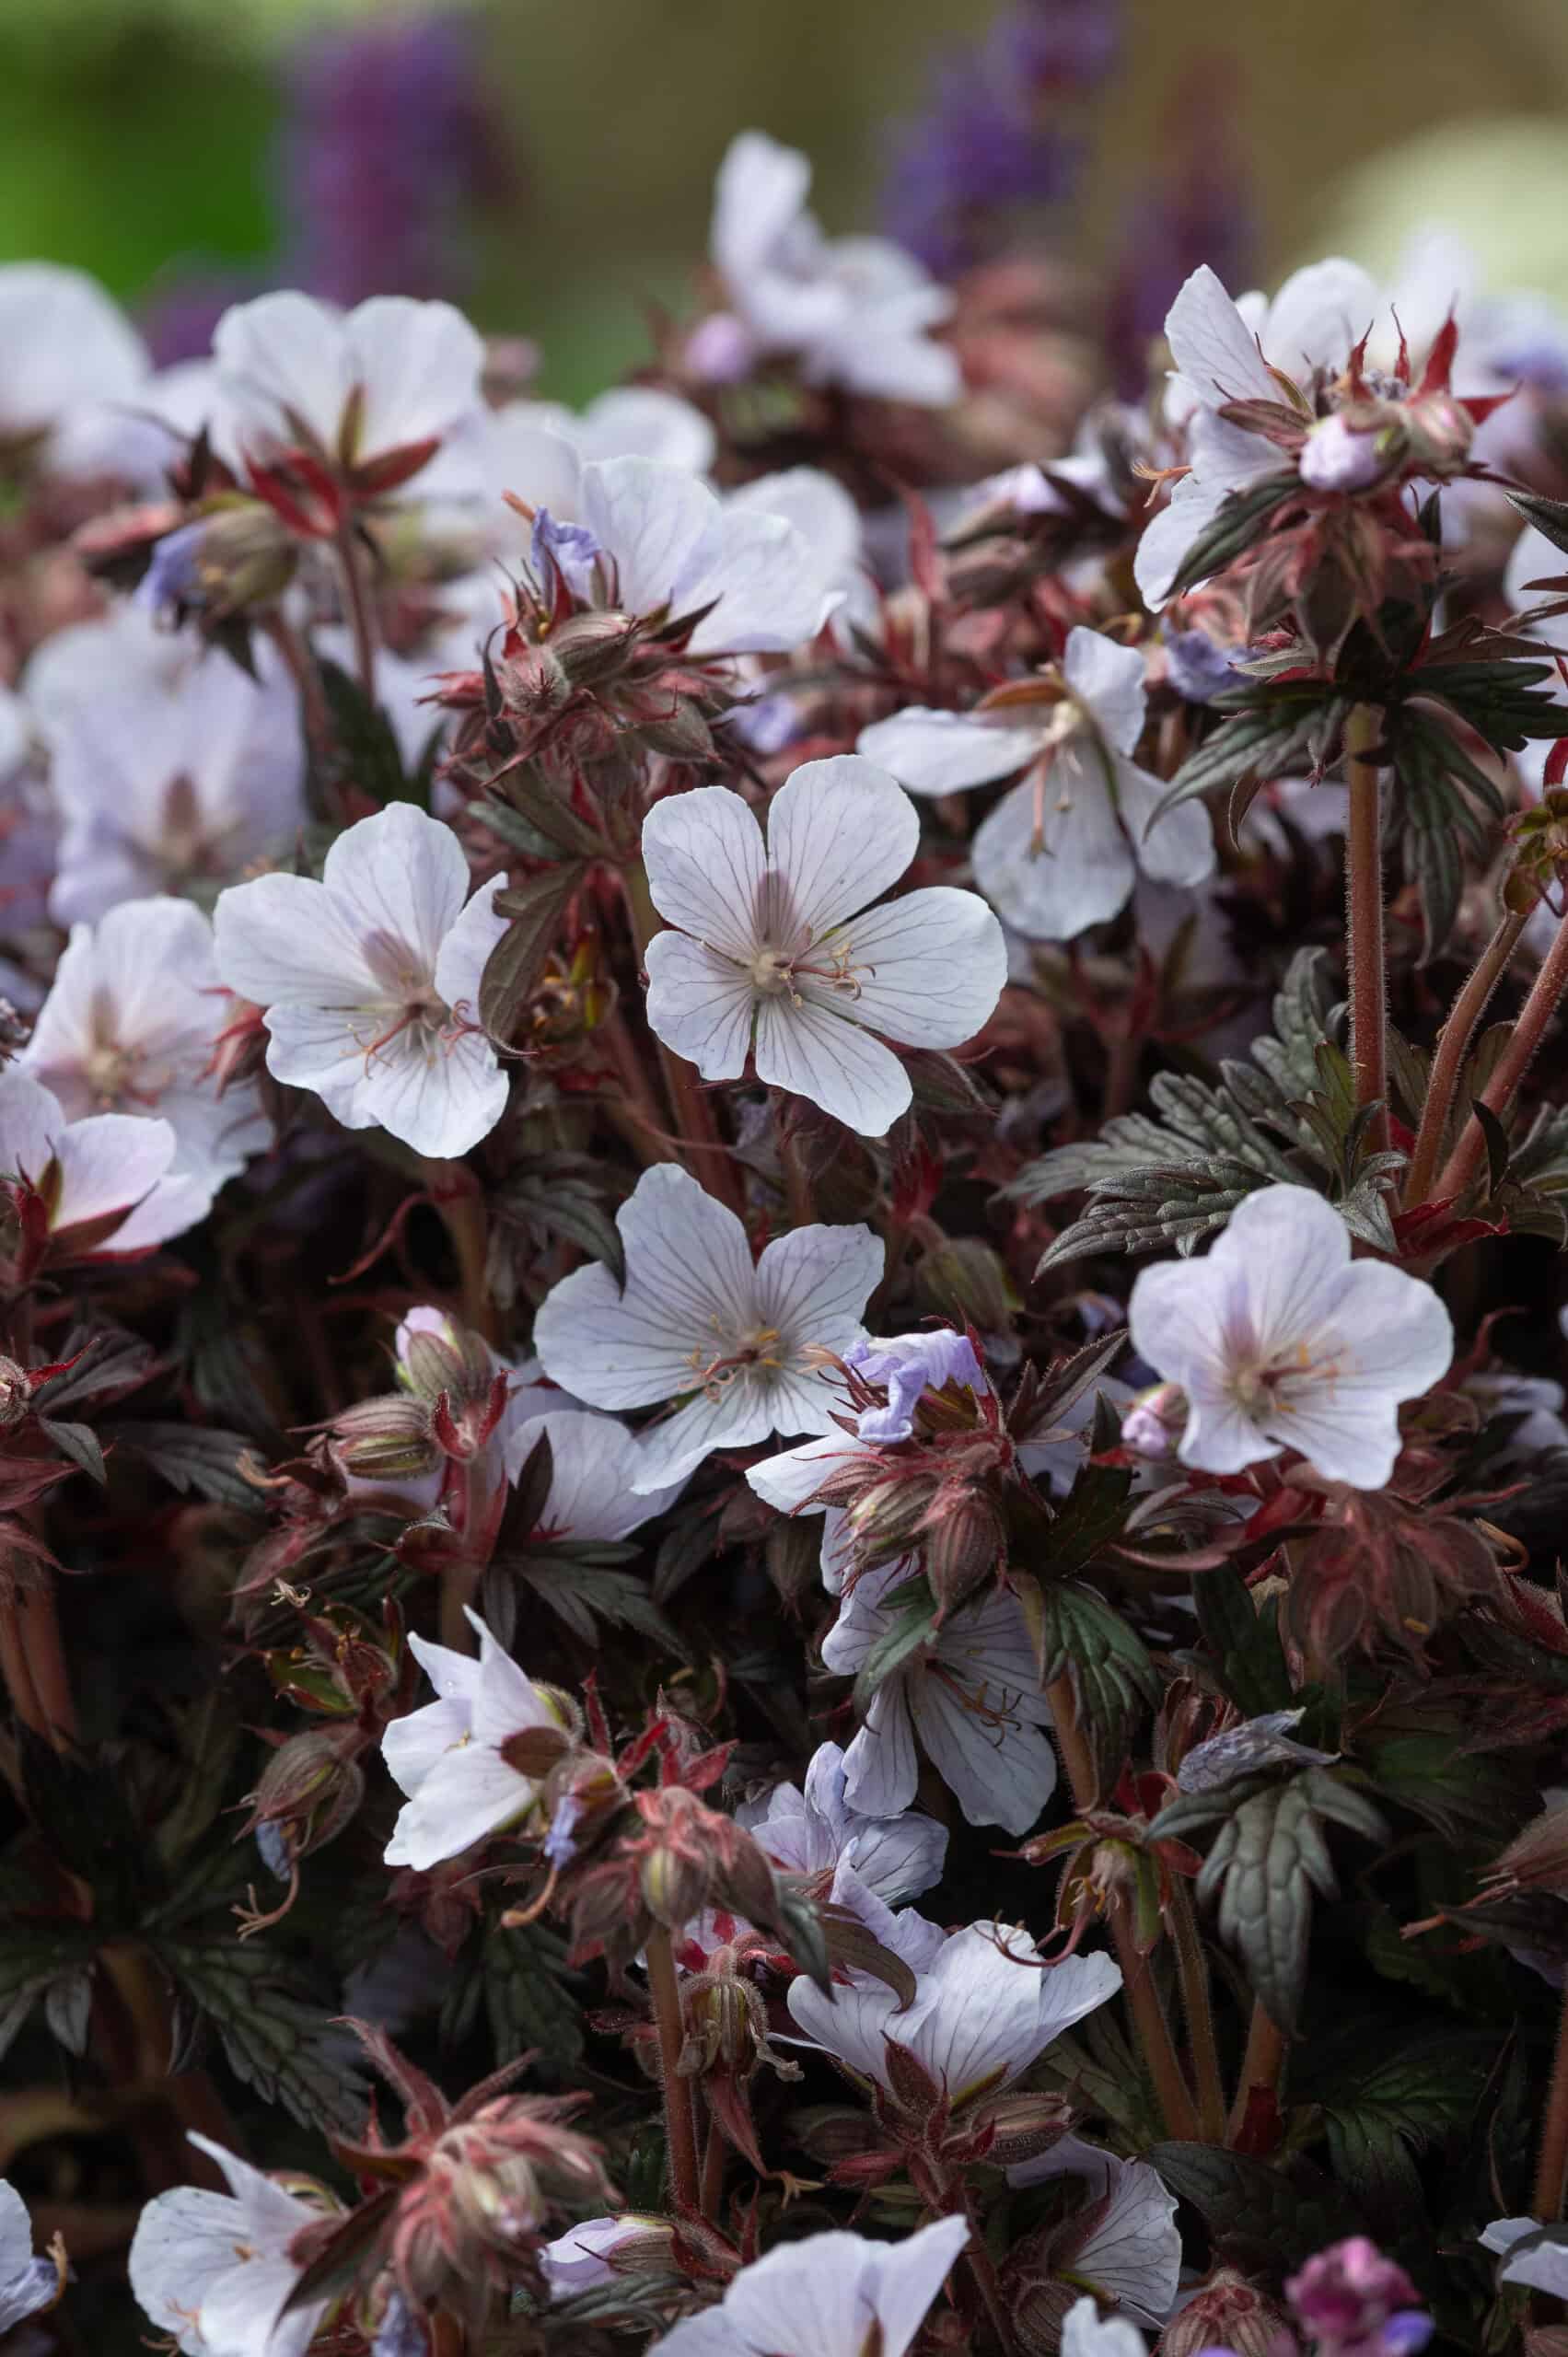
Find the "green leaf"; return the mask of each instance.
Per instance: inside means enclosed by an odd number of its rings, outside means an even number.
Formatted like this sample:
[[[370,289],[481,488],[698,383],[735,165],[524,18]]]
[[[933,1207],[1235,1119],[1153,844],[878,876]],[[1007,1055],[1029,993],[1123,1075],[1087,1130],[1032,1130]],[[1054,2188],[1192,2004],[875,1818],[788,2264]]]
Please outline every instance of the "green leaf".
[[[560,930],[568,903],[582,883],[586,869],[580,861],[559,865],[497,897],[496,910],[512,921],[489,955],[479,987],[478,1016],[489,1038],[503,1047],[508,1044],[517,1023],[539,982]]]
[[[1423,2036],[1390,2051],[1387,2026],[1371,2038],[1359,2027],[1334,2049],[1317,2044],[1309,2052],[1310,2074],[1304,2090],[1318,2103],[1334,2177],[1365,2205],[1374,2226],[1394,2236],[1418,2223],[1425,2208],[1413,2158],[1462,2126],[1481,2096],[1495,2046],[1489,2037],[1468,2039],[1449,2032]]]
[[[1085,1568],[1123,1532],[1134,1477],[1130,1469],[1085,1463],[1078,1471],[1067,1498],[1039,1537],[1040,1555],[1028,1557],[1028,1569],[1059,1581]]]
[[[566,1943],[546,1926],[538,1924],[509,1929],[491,1928],[484,1939],[482,1972],[485,2006],[498,2064],[511,2061],[519,2051],[533,2049],[539,2058],[531,2069],[540,2077],[559,2081],[568,2075],[581,2060],[586,2038],[575,1991],[582,1980],[565,1965]]]
[[[345,772],[366,795],[381,803],[422,800],[417,773],[412,779],[404,768],[398,737],[385,711],[367,697],[358,680],[331,659],[318,657],[318,666],[335,741]]]
[[[1260,1613],[1238,1570],[1227,1563],[1193,1575],[1192,1591],[1199,1624],[1225,1693],[1249,1718],[1290,1707],[1295,1698],[1288,1667],[1277,1630],[1277,1600],[1271,1596]]]
[[[1148,825],[1156,828],[1167,811],[1208,791],[1254,787],[1275,778],[1318,768],[1342,729],[1347,701],[1318,681],[1304,681],[1237,690],[1218,701],[1225,716],[1185,760],[1162,797]],[[1237,808],[1233,824],[1244,812]]]
[[[501,1567],[513,1569],[588,1644],[598,1643],[598,1621],[635,1631],[678,1659],[689,1660],[689,1649],[638,1574],[590,1563],[565,1544],[559,1550],[534,1550]]]
[[[323,2009],[312,2002],[293,1967],[255,1940],[243,1944],[231,1938],[211,1945],[159,1939],[155,1952],[219,2036],[231,2069],[266,2102],[279,2102],[296,2119],[315,2129],[354,2133],[363,2128],[367,2105],[362,2058],[356,2040]]]
[[[1101,1795],[1112,1790],[1125,1760],[1132,1729],[1145,1710],[1156,1708],[1163,1689],[1158,1673],[1142,1641],[1098,1591],[1073,1581],[1041,1588],[1039,1636],[1041,1684],[1048,1687],[1065,1672],[1070,1680],[1081,1729],[1089,1743]]]
[[[141,1455],[181,1494],[194,1493],[219,1504],[257,1515],[260,1504],[259,1493],[238,1470],[239,1457],[254,1445],[245,1434],[192,1423],[139,1420],[103,1427],[103,1439]]]
[[[1272,2278],[1330,2243],[1361,2231],[1359,2213],[1329,2179],[1299,2159],[1283,2167],[1211,2145],[1169,2142],[1155,2145],[1144,2156],[1170,2189],[1200,2211],[1220,2251],[1244,2268],[1254,2268]]]
[[[872,1645],[857,1675],[854,1697],[856,1708],[864,1712],[881,1682],[927,1643],[935,1631],[939,1606],[923,1580],[910,1583],[899,1590],[886,1628]]]

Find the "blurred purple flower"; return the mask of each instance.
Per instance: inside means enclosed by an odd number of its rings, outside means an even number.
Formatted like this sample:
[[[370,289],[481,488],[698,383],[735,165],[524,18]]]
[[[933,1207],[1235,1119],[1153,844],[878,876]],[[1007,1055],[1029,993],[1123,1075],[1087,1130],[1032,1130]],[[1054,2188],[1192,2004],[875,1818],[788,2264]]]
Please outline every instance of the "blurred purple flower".
[[[1230,288],[1249,285],[1256,237],[1256,216],[1249,172],[1237,152],[1231,126],[1240,113],[1225,59],[1210,57],[1184,77],[1167,111],[1157,169],[1128,212],[1110,296],[1108,339],[1120,397],[1138,401],[1146,390],[1149,347],[1161,333],[1171,302],[1191,272],[1206,262]]]
[[[291,75],[290,113],[283,142],[281,185],[290,219],[288,282],[349,307],[374,294],[399,293],[425,298],[460,294],[468,275],[466,230],[472,207],[509,194],[516,182],[496,112],[485,92],[479,29],[471,18],[446,8],[436,14],[409,13],[318,33],[301,46]]]
[[[1074,192],[1081,171],[1084,142],[1063,126],[1051,102],[1088,94],[1112,72],[1121,52],[1121,10],[1111,0],[1014,0],[975,51],[953,52],[935,69],[931,99],[923,113],[902,126],[896,137],[883,194],[882,217],[887,230],[938,275],[949,276],[998,249],[1016,212],[1061,203]]]

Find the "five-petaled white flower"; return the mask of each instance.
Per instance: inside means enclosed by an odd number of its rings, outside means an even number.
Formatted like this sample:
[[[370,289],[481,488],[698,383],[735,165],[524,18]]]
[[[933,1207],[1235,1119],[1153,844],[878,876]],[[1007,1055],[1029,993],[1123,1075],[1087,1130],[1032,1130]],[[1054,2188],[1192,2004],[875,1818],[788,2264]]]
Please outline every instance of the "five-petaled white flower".
[[[347,314],[299,292],[283,290],[232,308],[218,321],[213,343],[216,390],[238,443],[253,455],[265,456],[279,445],[303,444],[345,468],[363,468],[401,457],[413,472],[421,450],[428,459],[444,437],[481,410],[484,345],[473,327],[449,304],[394,296],[374,296]]]
[[[616,1218],[627,1258],[624,1289],[600,1262],[578,1270],[558,1282],[540,1306],[534,1326],[534,1347],[551,1379],[596,1406],[616,1411],[684,1399],[673,1418],[647,1428],[639,1440],[644,1466],[635,1489],[649,1492],[686,1476],[714,1449],[750,1446],[774,1434],[825,1433],[831,1422],[835,1396],[819,1375],[818,1353],[840,1353],[859,1337],[865,1306],[883,1271],[884,1247],[866,1226],[807,1225],[773,1240],[755,1263],[742,1222],[677,1166],[665,1164],[646,1171]]]
[[[296,694],[281,665],[261,655],[254,679],[219,651],[191,661],[185,646],[129,609],[110,623],[81,626],[45,644],[24,682],[51,749],[51,785],[64,821],[51,912],[60,925],[95,918],[122,900],[229,880],[252,862],[285,848],[304,818],[304,764]]]
[[[858,748],[916,795],[939,795],[993,783],[1020,771],[1027,772],[981,823],[971,845],[976,880],[1008,924],[1030,938],[1065,940],[1119,912],[1132,891],[1139,872],[1165,882],[1191,886],[1211,874],[1214,864],[1211,823],[1201,801],[1179,804],[1151,828],[1150,820],[1167,788],[1132,758],[1144,722],[1145,677],[1143,655],[1081,625],[1071,631],[1059,676],[1010,684],[966,714],[915,707],[865,728]]]
[[[912,1805],[917,1783],[916,1737],[972,1824],[998,1824],[1016,1835],[1030,1831],[1057,1782],[1057,1757],[1043,1731],[1051,1715],[1039,1683],[1035,1650],[1016,1596],[997,1590],[947,1616],[926,1647],[880,1680],[845,1757],[850,1805],[873,1816],[895,1816]],[[841,1603],[840,1618],[822,1643],[823,1663],[837,1674],[856,1672],[893,1621],[882,1599],[909,1579],[914,1567],[905,1559],[862,1576]]]
[[[656,935],[647,946],[648,1018],[657,1036],[712,1080],[738,1078],[750,1053],[761,1080],[807,1097],[863,1135],[882,1136],[912,1099],[908,1074],[877,1033],[911,1047],[953,1048],[975,1035],[994,1009],[1005,977],[1005,946],[996,919],[976,894],[937,886],[870,908],[902,875],[918,849],[919,816],[892,779],[868,762],[848,756],[807,763],[796,771],[769,805],[766,839],[745,800],[726,787],[700,787],[656,805],[644,824],[643,850],[653,902],[676,930]]]
[[[231,888],[219,896],[215,917],[219,977],[228,989],[265,1008],[269,1069],[279,1080],[314,1091],[347,1129],[380,1126],[421,1153],[440,1158],[460,1155],[495,1127],[506,1106],[508,1080],[475,1017],[480,982],[490,952],[506,928],[493,908],[498,880],[467,899],[470,870],[451,829],[401,802],[347,829],[327,853],[320,882],[274,872]]]
[[[734,2276],[720,2305],[682,2321],[652,2345],[647,2357],[905,2357],[943,2283],[970,2235],[967,2220],[947,2216],[893,2244],[872,2241],[847,2231],[824,2232],[777,2247]]]
[[[289,2256],[290,2247],[302,2230],[322,2220],[323,2208],[301,2199],[202,2134],[189,2139],[220,2168],[231,2190],[226,2193],[182,2186],[157,2196],[144,2208],[128,2257],[131,2290],[151,2322],[190,2357],[302,2357],[331,2303],[324,2299],[282,2314],[304,2267]]]
[[[120,1113],[93,1114],[72,1122],[53,1095],[32,1074],[14,1068],[0,1074],[0,1179],[27,1181],[38,1192],[46,1210],[52,1255],[58,1260],[107,1259],[145,1252],[198,1225],[211,1207],[215,1181],[176,1169],[180,1144],[174,1129],[166,1119]]]
[[[1056,2038],[1115,1994],[1122,1980],[1118,1965],[1104,1952],[1076,1954],[1048,1964],[1026,1932],[984,1921],[948,1935],[927,1924],[922,1944],[906,1943],[901,1953],[916,1974],[915,1998],[903,2011],[898,1992],[867,1978],[853,1989],[819,1990],[802,1978],[791,1983],[788,2010],[801,2030],[862,2080],[889,2085],[889,2045],[901,2047],[921,2063],[955,2108],[1010,2085]],[[911,1911],[899,1919],[901,1926],[919,1922]]]
[[[710,249],[732,308],[703,320],[687,344],[687,363],[697,375],[722,380],[745,375],[758,359],[772,353],[796,355],[807,383],[838,385],[861,395],[932,406],[953,403],[963,389],[957,355],[930,337],[953,309],[953,299],[904,249],[887,239],[865,235],[828,240],[806,203],[812,173],[807,157],[752,130],[736,136],[717,175]]]
[[[122,902],[93,925],[75,925],[20,1062],[49,1089],[71,1120],[105,1112],[159,1116],[172,1124],[179,1144],[176,1167],[216,1187],[266,1146],[271,1133],[252,1085],[241,1084],[221,1097],[208,1073],[215,1040],[225,1020],[209,919],[192,904],[167,898]]]
[[[1350,1234],[1331,1204],[1309,1189],[1281,1185],[1245,1198],[1205,1259],[1168,1262],[1139,1273],[1130,1300],[1131,1338],[1137,1354],[1187,1394],[1188,1420],[1178,1452],[1184,1464],[1227,1475],[1287,1448],[1298,1450],[1327,1478],[1372,1491],[1388,1482],[1400,1450],[1398,1406],[1423,1393],[1445,1374],[1453,1356],[1449,1313],[1432,1286],[1382,1262],[1352,1260]]]
[[[426,1869],[533,1811],[539,1799],[539,1782],[510,1766],[502,1753],[508,1737],[532,1728],[564,1729],[563,1708],[552,1694],[535,1686],[471,1609],[467,1616],[481,1643],[478,1660],[413,1634],[409,1643],[436,1689],[437,1700],[390,1722],[381,1740],[388,1769],[407,1797],[385,1854],[389,1865]]]

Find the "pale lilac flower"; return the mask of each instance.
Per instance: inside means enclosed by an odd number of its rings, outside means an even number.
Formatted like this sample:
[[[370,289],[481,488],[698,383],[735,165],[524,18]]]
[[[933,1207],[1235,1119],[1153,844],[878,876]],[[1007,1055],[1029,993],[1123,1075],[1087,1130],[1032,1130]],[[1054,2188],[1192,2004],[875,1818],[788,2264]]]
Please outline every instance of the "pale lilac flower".
[[[871,2241],[846,2231],[819,2233],[776,2247],[733,2277],[721,2304],[681,2321],[651,2346],[647,2357],[905,2357],[943,2283],[970,2235],[967,2220],[948,2216],[893,2244]]]
[[[190,902],[160,898],[120,903],[94,925],[75,925],[19,1063],[49,1089],[71,1120],[103,1112],[159,1116],[170,1123],[178,1139],[177,1170],[216,1187],[268,1144],[271,1133],[252,1084],[238,1085],[220,1097],[208,1070],[216,1036],[226,1023],[225,996],[218,983],[210,920]]]
[[[1244,1199],[1205,1259],[1167,1262],[1139,1273],[1132,1293],[1129,1316],[1132,1347],[1157,1373],[1183,1386],[1190,1409],[1179,1456],[1191,1468],[1230,1474],[1287,1448],[1299,1450],[1326,1478],[1373,1490],[1388,1482],[1400,1449],[1398,1405],[1424,1392],[1448,1369],[1454,1345],[1449,1314],[1432,1286],[1380,1261],[1352,1261],[1350,1232],[1328,1201],[1305,1187],[1272,1186]]]
[[[642,1472],[634,1486],[645,1493],[685,1477],[714,1449],[745,1447],[779,1433],[827,1432],[835,1398],[819,1373],[818,1353],[840,1353],[858,1340],[865,1304],[883,1271],[884,1247],[865,1225],[801,1227],[771,1242],[755,1265],[742,1222],[679,1167],[666,1163],[645,1172],[616,1217],[628,1264],[624,1290],[602,1263],[578,1269],[554,1285],[535,1318],[534,1346],[549,1376],[597,1407],[620,1410],[684,1399],[678,1413],[641,1435]]]
[[[959,398],[963,382],[957,357],[928,332],[949,316],[954,300],[909,253],[888,239],[865,236],[828,240],[806,203],[812,171],[807,158],[761,133],[746,131],[734,139],[717,176],[710,249],[731,307],[725,331],[723,377],[739,374],[737,361],[780,354],[795,356],[807,383],[836,384],[854,393],[929,406],[946,406]],[[712,321],[704,322],[687,357],[693,366],[713,354]]]
[[[194,660],[188,644],[157,632],[148,618],[134,614],[110,625],[88,625],[47,645],[30,668],[25,686],[51,749],[51,785],[63,819],[58,876],[51,897],[51,913],[62,926],[99,916],[121,901],[221,883],[287,846],[304,820],[304,761],[296,693],[281,666],[262,662],[255,680],[219,651]]]
[[[1007,2172],[1009,2185],[1020,2189],[1068,2176],[1086,2180],[1088,2209],[1072,2221],[1053,2254],[1053,2270],[1152,2326],[1163,2325],[1177,2296],[1182,2255],[1180,2236],[1175,2223],[1178,2201],[1148,2163],[1127,2160],[1069,2134],[1034,2159],[1012,2165]]]
[[[675,930],[656,935],[646,948],[649,1022],[657,1036],[711,1080],[739,1078],[750,1055],[761,1080],[807,1097],[860,1133],[880,1137],[910,1105],[912,1092],[905,1068],[878,1035],[917,1048],[954,1048],[975,1034],[993,1011],[1005,976],[1005,948],[995,918],[974,893],[932,887],[874,908],[867,906],[899,880],[918,849],[919,817],[890,777],[853,755],[802,765],[772,799],[765,834],[742,797],[726,787],[700,787],[656,804],[644,824],[643,847],[652,900]]]
[[[540,2270],[553,2299],[563,2299],[614,2279],[618,2270],[610,2261],[618,2250],[628,2271],[639,2271],[668,2260],[672,2229],[667,2218],[639,2213],[621,2213],[582,2221],[539,2250]]]
[[[870,1817],[853,1806],[848,1798],[845,1754],[837,1744],[826,1743],[818,1747],[807,1768],[803,1790],[788,1783],[777,1786],[762,1800],[740,1805],[735,1814],[773,1862],[787,1872],[818,1877],[847,1864],[873,1894],[888,1907],[897,1907],[940,1881],[947,1847],[947,1829],[918,1811],[908,1810],[891,1817]]]
[[[60,2272],[52,2258],[33,2255],[31,2221],[26,2204],[9,2182],[0,2178],[0,2339],[31,2316],[54,2305],[61,2289]]]
[[[322,2219],[322,2208],[299,2198],[205,2137],[192,2133],[188,2140],[219,2166],[231,2190],[226,2194],[185,2186],[159,2194],[145,2205],[128,2258],[131,2290],[151,2322],[190,2357],[303,2357],[330,2304],[324,2299],[282,2314],[304,2267],[288,2255],[296,2236]]]
[[[1497,2277],[1501,2282],[1523,2285],[1560,2299],[1568,2299],[1568,2239],[1562,2239],[1562,2228],[1555,2223],[1546,2224],[1527,2216],[1494,2220],[1479,2236],[1484,2249],[1503,2256]]]
[[[845,1752],[846,1794],[852,1806],[876,1817],[898,1816],[913,1802],[917,1781],[916,1737],[972,1825],[996,1824],[1019,1836],[1031,1830],[1057,1782],[1057,1757],[1044,1731],[1051,1717],[1040,1686],[1034,1646],[1016,1596],[994,1591],[948,1615],[923,1651],[907,1659],[876,1687],[863,1724]],[[881,1599],[911,1575],[905,1562],[863,1575],[841,1604],[839,1620],[822,1644],[822,1662],[838,1675],[858,1671],[892,1621]]]
[[[481,408],[484,346],[477,332],[453,306],[397,296],[374,296],[346,314],[305,294],[285,290],[226,311],[215,332],[213,348],[220,396],[233,418],[233,431],[251,456],[303,442],[337,464],[356,468],[439,441]]]
[[[1023,702],[1016,688],[993,710],[962,714],[915,707],[865,728],[858,739],[859,751],[889,769],[912,793],[932,796],[962,791],[1027,772],[977,829],[971,849],[976,881],[1007,923],[1030,939],[1065,940],[1115,915],[1129,899],[1139,873],[1167,883],[1194,885],[1214,871],[1214,858],[1209,817],[1200,801],[1188,801],[1149,824],[1167,787],[1132,758],[1144,724],[1145,676],[1143,654],[1080,625],[1070,633],[1059,681],[1040,680],[1039,701]]]
[[[1356,2235],[1315,2254],[1285,2284],[1285,2293],[1299,2321],[1313,2339],[1317,2357],[1411,2357],[1424,2346],[1435,2328],[1433,2318],[1417,2305],[1420,2294],[1406,2271],[1366,2237]]]
[[[50,1236],[55,1249],[68,1258],[113,1258],[146,1251],[199,1224],[212,1205],[214,1183],[176,1169],[180,1143],[168,1120],[119,1113],[96,1114],[71,1122],[56,1099],[31,1074],[13,1068],[0,1073],[0,1178],[27,1180],[40,1191],[48,1209]]]
[[[540,1783],[509,1766],[502,1754],[507,1737],[530,1728],[563,1729],[566,1723],[554,1695],[534,1685],[471,1609],[466,1615],[481,1643],[478,1660],[412,1634],[409,1644],[436,1689],[437,1700],[390,1722],[381,1746],[389,1772],[407,1797],[385,1853],[387,1864],[424,1870],[462,1852],[502,1827],[532,1817],[539,1805]]]
[[[133,401],[151,371],[144,343],[100,284],[79,271],[44,261],[16,261],[0,266],[0,346],[6,360],[0,385],[0,441],[38,441],[44,462],[52,471],[72,475],[105,471],[100,430],[105,405]]]
[[[380,1126],[423,1155],[459,1156],[494,1128],[505,1109],[509,1082],[475,1016],[481,977],[507,921],[493,909],[499,878],[468,899],[468,864],[452,830],[409,804],[398,803],[346,830],[327,853],[321,881],[275,872],[231,888],[219,896],[215,917],[219,975],[226,987],[265,1009],[269,1069],[278,1080],[312,1090],[347,1129]]]
[[[982,2095],[995,2095],[1015,2082],[1058,2037],[1116,1993],[1122,1979],[1117,1964],[1105,1952],[1079,1953],[1048,1964],[1026,1932],[1004,1925],[980,1922],[946,1937],[936,1933],[915,1967],[917,1992],[906,2010],[895,1991],[870,1980],[854,1988],[820,1991],[802,1977],[792,1982],[787,1995],[791,2016],[804,2033],[861,2079],[889,2086],[889,2044],[899,2046],[921,2062],[955,2109]]]
[[[845,1363],[871,1383],[886,1387],[889,1397],[885,1407],[862,1410],[857,1422],[857,1437],[871,1444],[892,1444],[911,1437],[914,1410],[925,1388],[939,1389],[948,1382],[981,1392],[991,1388],[968,1336],[948,1329],[936,1329],[859,1343],[845,1354]]]

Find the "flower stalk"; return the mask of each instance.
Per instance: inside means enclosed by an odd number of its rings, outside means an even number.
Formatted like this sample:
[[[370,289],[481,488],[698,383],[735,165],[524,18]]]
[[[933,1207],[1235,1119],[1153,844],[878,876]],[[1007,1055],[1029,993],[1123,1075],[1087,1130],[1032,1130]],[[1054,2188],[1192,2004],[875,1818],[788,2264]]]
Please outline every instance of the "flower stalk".
[[[1417,1137],[1404,1179],[1403,1202],[1407,1210],[1430,1200],[1438,1160],[1463,1066],[1482,1016],[1506,970],[1528,916],[1506,909],[1473,970],[1458,993],[1436,1046]]]
[[[1568,983],[1568,917],[1563,916],[1504,1049],[1478,1101],[1499,1121],[1504,1117],[1554,1017]],[[1486,1155],[1486,1137],[1480,1121],[1472,1116],[1437,1180],[1438,1200],[1457,1200],[1473,1181]]]
[[[674,1112],[676,1130],[689,1168],[709,1192],[738,1216],[743,1213],[743,1202],[732,1157],[722,1141],[713,1106],[694,1067],[661,1041],[658,1046],[659,1061]],[[663,928],[649,892],[645,865],[638,860],[620,871],[639,964],[644,961],[648,942]]]
[[[1345,769],[1349,797],[1347,830],[1347,895],[1348,974],[1351,1011],[1351,1058],[1356,1104],[1380,1107],[1368,1125],[1367,1142],[1372,1152],[1385,1151],[1388,1144],[1387,1056],[1387,981],[1383,898],[1381,790],[1379,768],[1371,757],[1381,733],[1381,714],[1365,704],[1353,707],[1345,723]]]
[[[645,1961],[658,2043],[659,2068],[672,2197],[676,2209],[687,2214],[696,2214],[703,2206],[691,2082],[679,2071],[685,2038],[678,1975],[668,1929],[657,1924],[647,1933]]]

